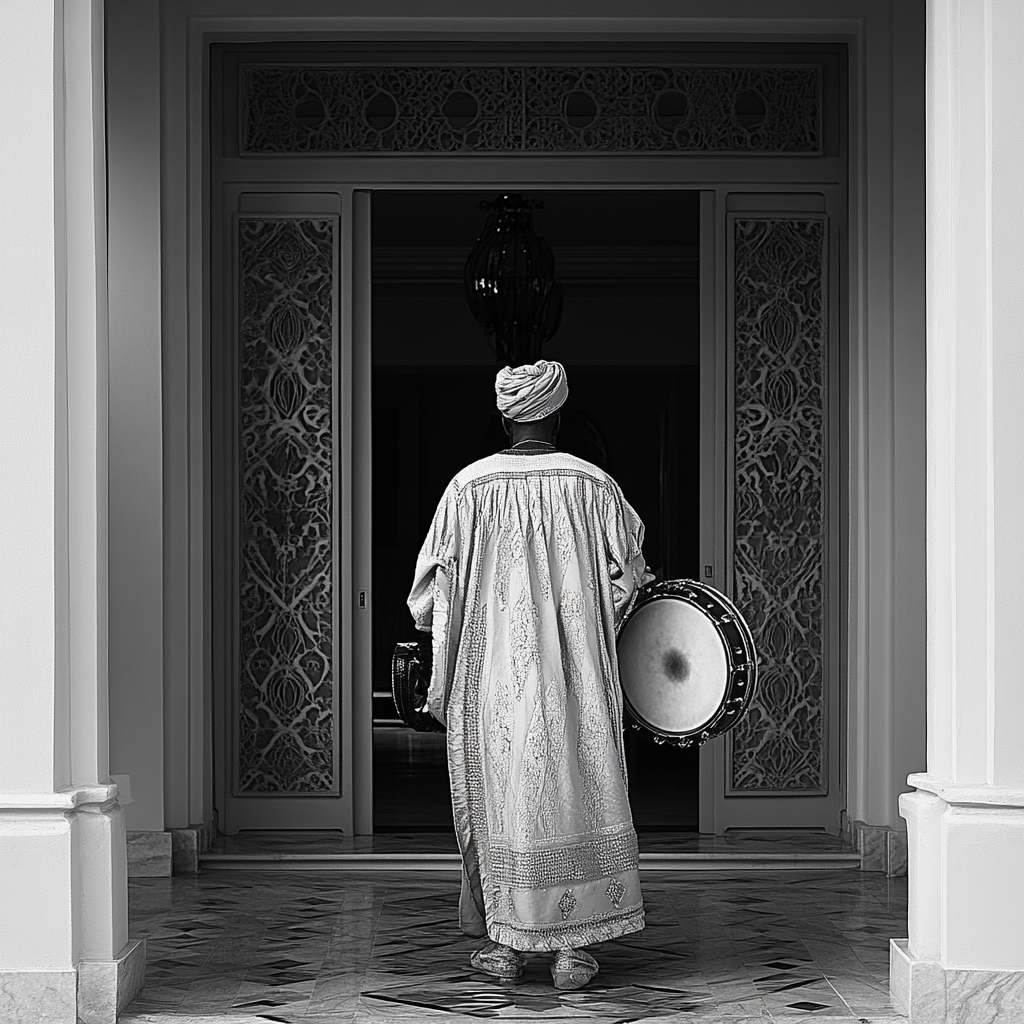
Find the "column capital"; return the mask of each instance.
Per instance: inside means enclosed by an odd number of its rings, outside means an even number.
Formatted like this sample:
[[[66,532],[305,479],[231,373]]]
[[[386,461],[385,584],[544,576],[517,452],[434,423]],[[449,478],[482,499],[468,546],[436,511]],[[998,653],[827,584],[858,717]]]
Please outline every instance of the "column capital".
[[[925,773],[913,773],[908,776],[908,784],[916,789],[930,793],[941,798],[948,804],[955,806],[982,806],[1024,808],[1024,788],[1017,788],[985,785],[961,786]]]
[[[72,811],[88,805],[101,805],[111,803],[118,796],[118,788],[115,783],[67,787],[50,793],[26,793],[0,794],[0,814],[11,811],[59,812]]]

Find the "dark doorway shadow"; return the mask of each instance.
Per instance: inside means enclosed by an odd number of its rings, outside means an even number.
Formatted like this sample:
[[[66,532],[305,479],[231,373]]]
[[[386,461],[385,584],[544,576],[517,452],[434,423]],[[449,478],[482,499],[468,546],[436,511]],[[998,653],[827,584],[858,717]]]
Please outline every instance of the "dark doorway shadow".
[[[373,200],[374,285],[373,290],[373,680],[374,702],[374,831],[449,831],[452,821],[443,735],[414,733],[399,723],[390,696],[390,662],[395,643],[416,636],[405,603],[418,550],[444,488],[461,467],[506,445],[494,402],[495,363],[463,296],[459,253],[468,253],[484,219],[478,203],[493,193],[377,192]],[[659,578],[697,577],[699,568],[700,456],[699,298],[697,290],[698,198],[695,192],[547,192],[536,216],[536,227],[552,246],[566,296],[561,327],[543,353],[566,364],[571,393],[564,409],[558,446],[610,471],[646,524],[645,556]],[[656,745],[649,733],[628,730],[625,738],[634,820],[638,831],[697,831],[698,789],[697,752]]]

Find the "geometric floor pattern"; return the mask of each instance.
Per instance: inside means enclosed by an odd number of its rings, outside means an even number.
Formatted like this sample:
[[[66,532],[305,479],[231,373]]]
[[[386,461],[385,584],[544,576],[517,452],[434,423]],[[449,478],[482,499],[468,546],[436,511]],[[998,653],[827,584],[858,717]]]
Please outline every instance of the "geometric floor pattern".
[[[456,922],[459,880],[453,873],[301,873],[211,872],[197,876],[130,880],[131,937],[147,939],[146,987],[121,1017],[121,1024],[265,1024],[342,1024],[385,1021],[478,1022],[482,1020],[741,1024],[806,1021],[904,1023],[888,997],[888,940],[906,935],[906,879],[859,871],[805,872],[791,870],[642,875],[647,922],[644,932],[589,948],[601,964],[600,974],[583,991],[559,993],[551,985],[548,954],[531,956],[523,979],[508,985],[471,970],[468,956],[481,942],[460,935]]]

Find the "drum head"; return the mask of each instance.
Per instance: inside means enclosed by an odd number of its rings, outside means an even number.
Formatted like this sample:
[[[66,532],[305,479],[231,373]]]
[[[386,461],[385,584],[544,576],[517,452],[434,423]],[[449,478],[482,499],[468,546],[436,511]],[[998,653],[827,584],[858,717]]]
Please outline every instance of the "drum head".
[[[729,679],[729,664],[719,631],[703,611],[686,602],[665,598],[644,604],[631,616],[629,629],[623,631],[618,648],[621,685],[630,707],[643,722],[661,733],[679,735],[696,732],[709,723],[718,711],[725,695]]]
[[[683,746],[702,743],[731,729],[742,717],[753,698],[757,682],[756,653],[749,628],[735,605],[724,595],[698,580],[680,579],[652,583],[640,592],[619,633],[618,648],[620,679],[625,703],[636,727],[652,731],[656,742],[668,742]]]

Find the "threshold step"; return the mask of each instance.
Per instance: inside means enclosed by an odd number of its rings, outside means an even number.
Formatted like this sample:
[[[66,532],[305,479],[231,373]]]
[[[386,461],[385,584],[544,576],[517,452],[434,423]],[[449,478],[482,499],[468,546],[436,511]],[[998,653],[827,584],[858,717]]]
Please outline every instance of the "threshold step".
[[[210,852],[199,855],[199,867],[204,870],[279,871],[461,871],[461,856],[450,853],[301,853],[277,852],[243,853]],[[826,853],[717,851],[713,852],[640,853],[640,869],[645,872],[660,871],[758,870],[822,870],[859,869],[861,855],[854,851]]]

